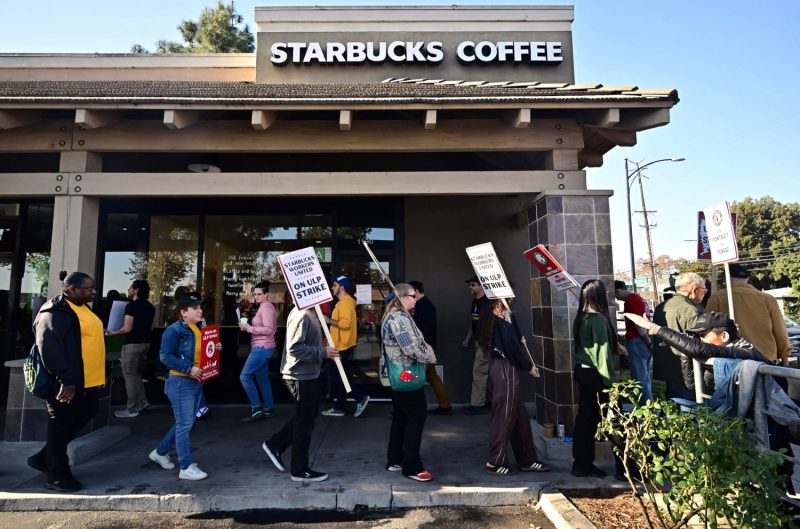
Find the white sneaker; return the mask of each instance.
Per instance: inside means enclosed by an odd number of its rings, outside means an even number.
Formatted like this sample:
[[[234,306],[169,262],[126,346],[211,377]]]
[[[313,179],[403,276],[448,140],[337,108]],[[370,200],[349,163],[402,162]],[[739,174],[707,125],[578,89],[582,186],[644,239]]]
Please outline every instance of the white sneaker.
[[[174,464],[167,455],[161,455],[156,452],[158,451],[154,449],[149,455],[149,459],[154,462],[161,466],[162,469],[169,470],[174,469],[175,465]]]
[[[362,414],[365,410],[368,404],[370,399],[369,395],[366,395],[362,401],[358,403],[357,402],[356,409],[354,415],[356,418],[362,415]]]
[[[179,476],[180,479],[191,480],[201,480],[207,478],[208,474],[199,468],[196,463],[192,463],[189,467],[180,471]]]
[[[120,418],[133,418],[138,416],[139,415],[139,411],[133,410],[123,409],[125,410],[118,410],[114,412],[115,417]]]

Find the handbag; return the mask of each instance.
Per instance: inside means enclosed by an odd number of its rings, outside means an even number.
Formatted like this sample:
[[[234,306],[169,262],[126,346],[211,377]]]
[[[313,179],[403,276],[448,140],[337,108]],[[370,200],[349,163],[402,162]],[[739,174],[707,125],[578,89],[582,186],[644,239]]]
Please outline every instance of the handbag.
[[[39,398],[45,399],[55,397],[57,388],[57,379],[44,367],[38,347],[34,344],[31,349],[27,358],[23,366],[24,381],[27,389],[30,393]]]
[[[402,366],[395,363],[390,360],[384,348],[382,347],[387,376],[392,390],[400,392],[409,392],[421,389],[426,385],[426,372],[425,365],[416,361],[410,366]]]

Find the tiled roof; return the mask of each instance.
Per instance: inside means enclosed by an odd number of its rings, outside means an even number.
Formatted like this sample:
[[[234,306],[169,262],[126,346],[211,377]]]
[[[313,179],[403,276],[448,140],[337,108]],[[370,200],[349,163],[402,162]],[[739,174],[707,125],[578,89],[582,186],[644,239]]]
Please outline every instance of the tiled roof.
[[[676,103],[679,97],[676,90],[647,90],[632,86],[605,86],[598,84],[581,84],[522,82],[500,82],[392,78],[376,83],[340,84],[260,84],[249,82],[143,81],[0,81],[0,103],[30,103],[39,105],[48,103],[107,104],[218,104],[222,105],[368,103],[526,103],[549,102],[571,103],[576,102],[638,102],[644,106],[655,101]]]

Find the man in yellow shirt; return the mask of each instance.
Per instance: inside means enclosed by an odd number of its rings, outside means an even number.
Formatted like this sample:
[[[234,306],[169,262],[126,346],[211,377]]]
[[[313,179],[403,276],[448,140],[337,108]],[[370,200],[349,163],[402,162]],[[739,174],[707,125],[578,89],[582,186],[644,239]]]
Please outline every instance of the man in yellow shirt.
[[[356,301],[348,291],[352,288],[352,282],[345,276],[339,276],[332,283],[331,292],[338,300],[331,317],[326,317],[326,321],[329,325],[334,347],[339,350],[342,363],[347,372],[358,372],[358,367],[355,363],[354,356],[357,340],[357,326]],[[337,366],[330,360],[326,365],[326,371],[332,388],[336,393],[336,399],[333,407],[322,412],[322,416],[341,417],[345,415],[346,409],[347,394],[341,381]],[[359,417],[364,411],[369,401],[369,396],[363,389],[351,384],[351,395],[356,403],[355,417]]]
[[[742,337],[748,341],[767,358],[774,363],[786,364],[791,350],[782,313],[775,298],[758,290],[749,283],[749,271],[743,266],[735,263],[730,265],[730,272],[735,318]],[[704,312],[716,311],[729,315],[727,290],[720,290],[711,295]]]

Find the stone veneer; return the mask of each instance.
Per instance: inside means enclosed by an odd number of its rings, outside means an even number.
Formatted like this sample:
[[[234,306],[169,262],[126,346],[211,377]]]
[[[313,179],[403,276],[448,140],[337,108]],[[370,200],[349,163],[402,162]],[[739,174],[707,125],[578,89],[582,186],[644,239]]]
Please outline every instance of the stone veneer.
[[[613,192],[601,190],[546,192],[539,195],[528,210],[529,234],[530,245],[544,244],[549,251],[580,284],[589,279],[600,278],[610,290],[609,303],[613,307],[613,271],[609,214],[609,198]],[[551,288],[549,281],[540,275],[537,269],[531,266],[531,299],[535,360],[542,374],[541,382],[536,384],[535,401],[538,421],[565,425],[567,435],[571,435],[578,402],[577,386],[572,379],[574,356],[571,327],[577,310],[577,296]],[[574,289],[576,295],[580,289]]]

